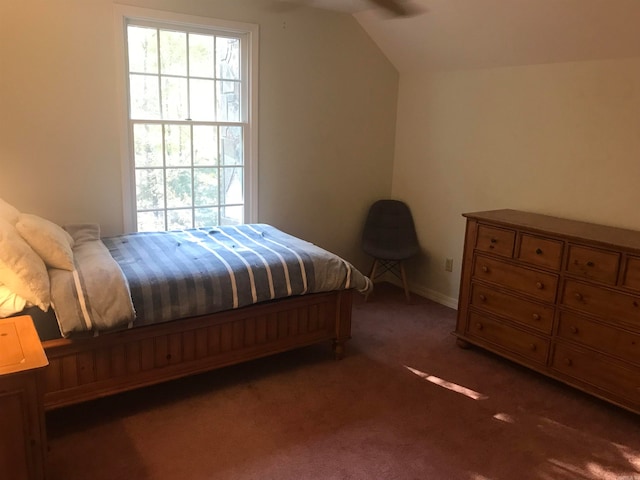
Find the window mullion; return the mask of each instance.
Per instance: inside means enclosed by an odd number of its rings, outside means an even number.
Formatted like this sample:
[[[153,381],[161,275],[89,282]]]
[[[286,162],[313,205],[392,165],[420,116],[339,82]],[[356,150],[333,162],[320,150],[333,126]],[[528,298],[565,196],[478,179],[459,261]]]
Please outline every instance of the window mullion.
[[[192,186],[191,193],[191,200],[192,226],[196,228],[195,214],[196,204],[195,200],[196,194],[195,187],[196,189],[195,173],[194,154],[195,156],[194,147],[194,143],[193,139],[194,137],[193,124],[190,127],[190,148],[191,156],[190,154],[191,178],[191,182]]]
[[[158,75],[157,77],[159,112],[161,119],[164,119],[164,113],[162,97],[162,75],[161,56],[160,47],[161,49],[160,34],[160,30],[156,29],[157,54]]]
[[[191,92],[190,88],[191,84],[190,79],[191,79],[190,56],[190,33],[186,32],[186,66],[187,70],[186,74],[187,116],[187,121],[189,122],[190,142],[190,156],[191,200],[191,226],[195,228],[195,180],[194,159],[193,136],[193,127],[191,111]]]
[[[214,111],[214,117],[216,121],[219,119],[218,116],[217,105],[218,107],[218,98],[217,91],[218,93],[217,84],[218,80],[217,67],[218,58],[217,47],[217,36],[213,35],[213,91],[214,105],[213,104]]]
[[[190,72],[191,74],[190,63],[190,35],[187,31],[186,40],[187,44],[186,51],[187,75],[187,120],[192,122],[191,107],[191,93],[190,89],[191,83],[191,77]]]
[[[221,193],[222,175],[221,164],[223,160],[222,157],[222,151],[221,144],[222,146],[221,130],[219,125],[217,128],[217,146],[216,144],[217,151],[217,155],[218,161],[216,166],[217,174],[217,201],[218,221],[220,224],[222,215],[221,200],[222,200]],[[215,71],[214,74],[215,77]]]
[[[167,197],[168,193],[167,188],[167,171],[166,148],[166,122],[162,122],[162,160],[163,166],[162,170],[163,182],[163,203],[164,229],[167,230],[168,228],[168,208]]]

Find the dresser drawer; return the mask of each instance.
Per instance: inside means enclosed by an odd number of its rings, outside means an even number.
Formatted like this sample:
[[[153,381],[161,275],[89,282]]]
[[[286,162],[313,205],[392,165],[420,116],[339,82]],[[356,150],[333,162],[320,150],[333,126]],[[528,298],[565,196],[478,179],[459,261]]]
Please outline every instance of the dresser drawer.
[[[614,322],[620,321],[626,323],[633,329],[640,329],[640,297],[611,290],[594,285],[571,280],[566,280],[561,297],[561,304],[602,318]]]
[[[636,257],[628,257],[626,261],[625,272],[623,282],[623,286],[640,291],[640,258]]]
[[[476,249],[507,257],[512,257],[515,243],[515,231],[499,228],[480,225],[478,228],[478,233],[476,243]]]
[[[563,247],[563,242],[556,240],[546,238],[527,234],[522,234],[520,238],[517,258],[522,261],[528,263],[538,266],[552,269],[559,270],[561,266]]]
[[[474,278],[494,283],[503,286],[508,289],[523,293],[547,302],[554,302],[556,297],[556,290],[559,276],[515,265],[485,256],[477,255],[474,261],[473,272]]]
[[[637,333],[633,333],[619,329],[566,312],[561,312],[557,335],[562,338],[568,339],[599,350],[614,356],[622,357],[631,362],[634,362],[640,365],[640,329]]]
[[[585,350],[558,343],[555,347],[551,363],[552,369],[588,384],[609,392],[617,396],[629,399],[636,408],[640,407],[640,376],[637,368],[616,361],[592,351]]]
[[[617,280],[620,257],[619,253],[598,249],[575,245],[570,245],[568,254],[567,271],[573,274],[612,285],[615,285]]]
[[[525,332],[513,327],[508,324],[489,317],[472,312],[469,317],[468,330],[468,335],[518,355],[540,364],[546,363],[549,349],[549,344],[548,340],[530,333]]]
[[[501,292],[480,284],[472,284],[471,305],[475,307],[497,315],[505,317],[534,329],[547,334],[551,334],[555,309],[549,306],[529,301]]]

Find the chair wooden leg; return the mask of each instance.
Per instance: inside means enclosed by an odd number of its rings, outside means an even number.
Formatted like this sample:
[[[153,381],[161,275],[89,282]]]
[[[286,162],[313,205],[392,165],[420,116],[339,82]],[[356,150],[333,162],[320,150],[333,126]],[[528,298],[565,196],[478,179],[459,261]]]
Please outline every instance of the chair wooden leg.
[[[376,259],[375,258],[370,272],[369,277],[372,283],[374,282],[375,275],[377,268],[378,264],[378,260]],[[370,291],[365,294],[364,302],[365,301],[366,302],[371,292]]]
[[[407,302],[411,301],[410,297],[410,293],[404,267],[404,262],[400,261],[399,263],[401,275],[402,283],[403,283],[404,291]]]
[[[374,259],[374,261],[371,270],[369,274],[369,278],[370,278],[372,282],[374,281],[377,268],[379,263],[378,259]]]

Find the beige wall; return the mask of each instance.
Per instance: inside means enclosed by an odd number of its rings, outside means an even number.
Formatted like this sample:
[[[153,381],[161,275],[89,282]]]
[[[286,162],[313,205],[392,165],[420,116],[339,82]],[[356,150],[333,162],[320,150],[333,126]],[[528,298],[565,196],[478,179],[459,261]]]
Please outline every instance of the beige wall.
[[[375,199],[390,194],[398,84],[398,73],[350,15],[305,8],[276,12],[273,0],[130,0],[124,4],[260,24],[259,222],[267,222],[343,255],[363,267],[365,260],[359,249],[360,230],[368,205]],[[0,1],[0,196],[24,211],[42,215],[58,223],[99,222],[106,235],[123,231],[118,108],[113,0],[24,0]]]
[[[502,208],[514,208],[640,230],[640,188],[640,59],[582,62],[429,74],[401,74],[392,196],[408,201],[413,211],[424,253],[410,272],[417,290],[444,303],[455,304],[457,299],[464,231],[463,212]],[[446,257],[454,258],[454,273],[444,272]]]

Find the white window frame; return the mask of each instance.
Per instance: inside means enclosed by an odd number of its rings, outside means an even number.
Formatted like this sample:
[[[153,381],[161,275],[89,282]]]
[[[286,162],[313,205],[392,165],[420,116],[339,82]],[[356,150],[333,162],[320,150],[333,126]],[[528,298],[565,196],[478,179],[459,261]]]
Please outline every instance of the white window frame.
[[[242,82],[247,90],[244,97],[248,103],[243,109],[246,117],[244,144],[244,223],[256,223],[258,219],[258,67],[259,26],[254,24],[223,20],[214,18],[188,15],[121,5],[115,5],[117,90],[119,110],[119,117],[121,121],[121,157],[123,208],[123,224],[125,233],[136,231],[135,168],[133,150],[133,140],[130,134],[126,31],[128,22],[135,21],[171,24],[193,29],[204,28],[213,29],[218,32],[244,35],[246,39],[244,66],[247,70],[247,82]]]

